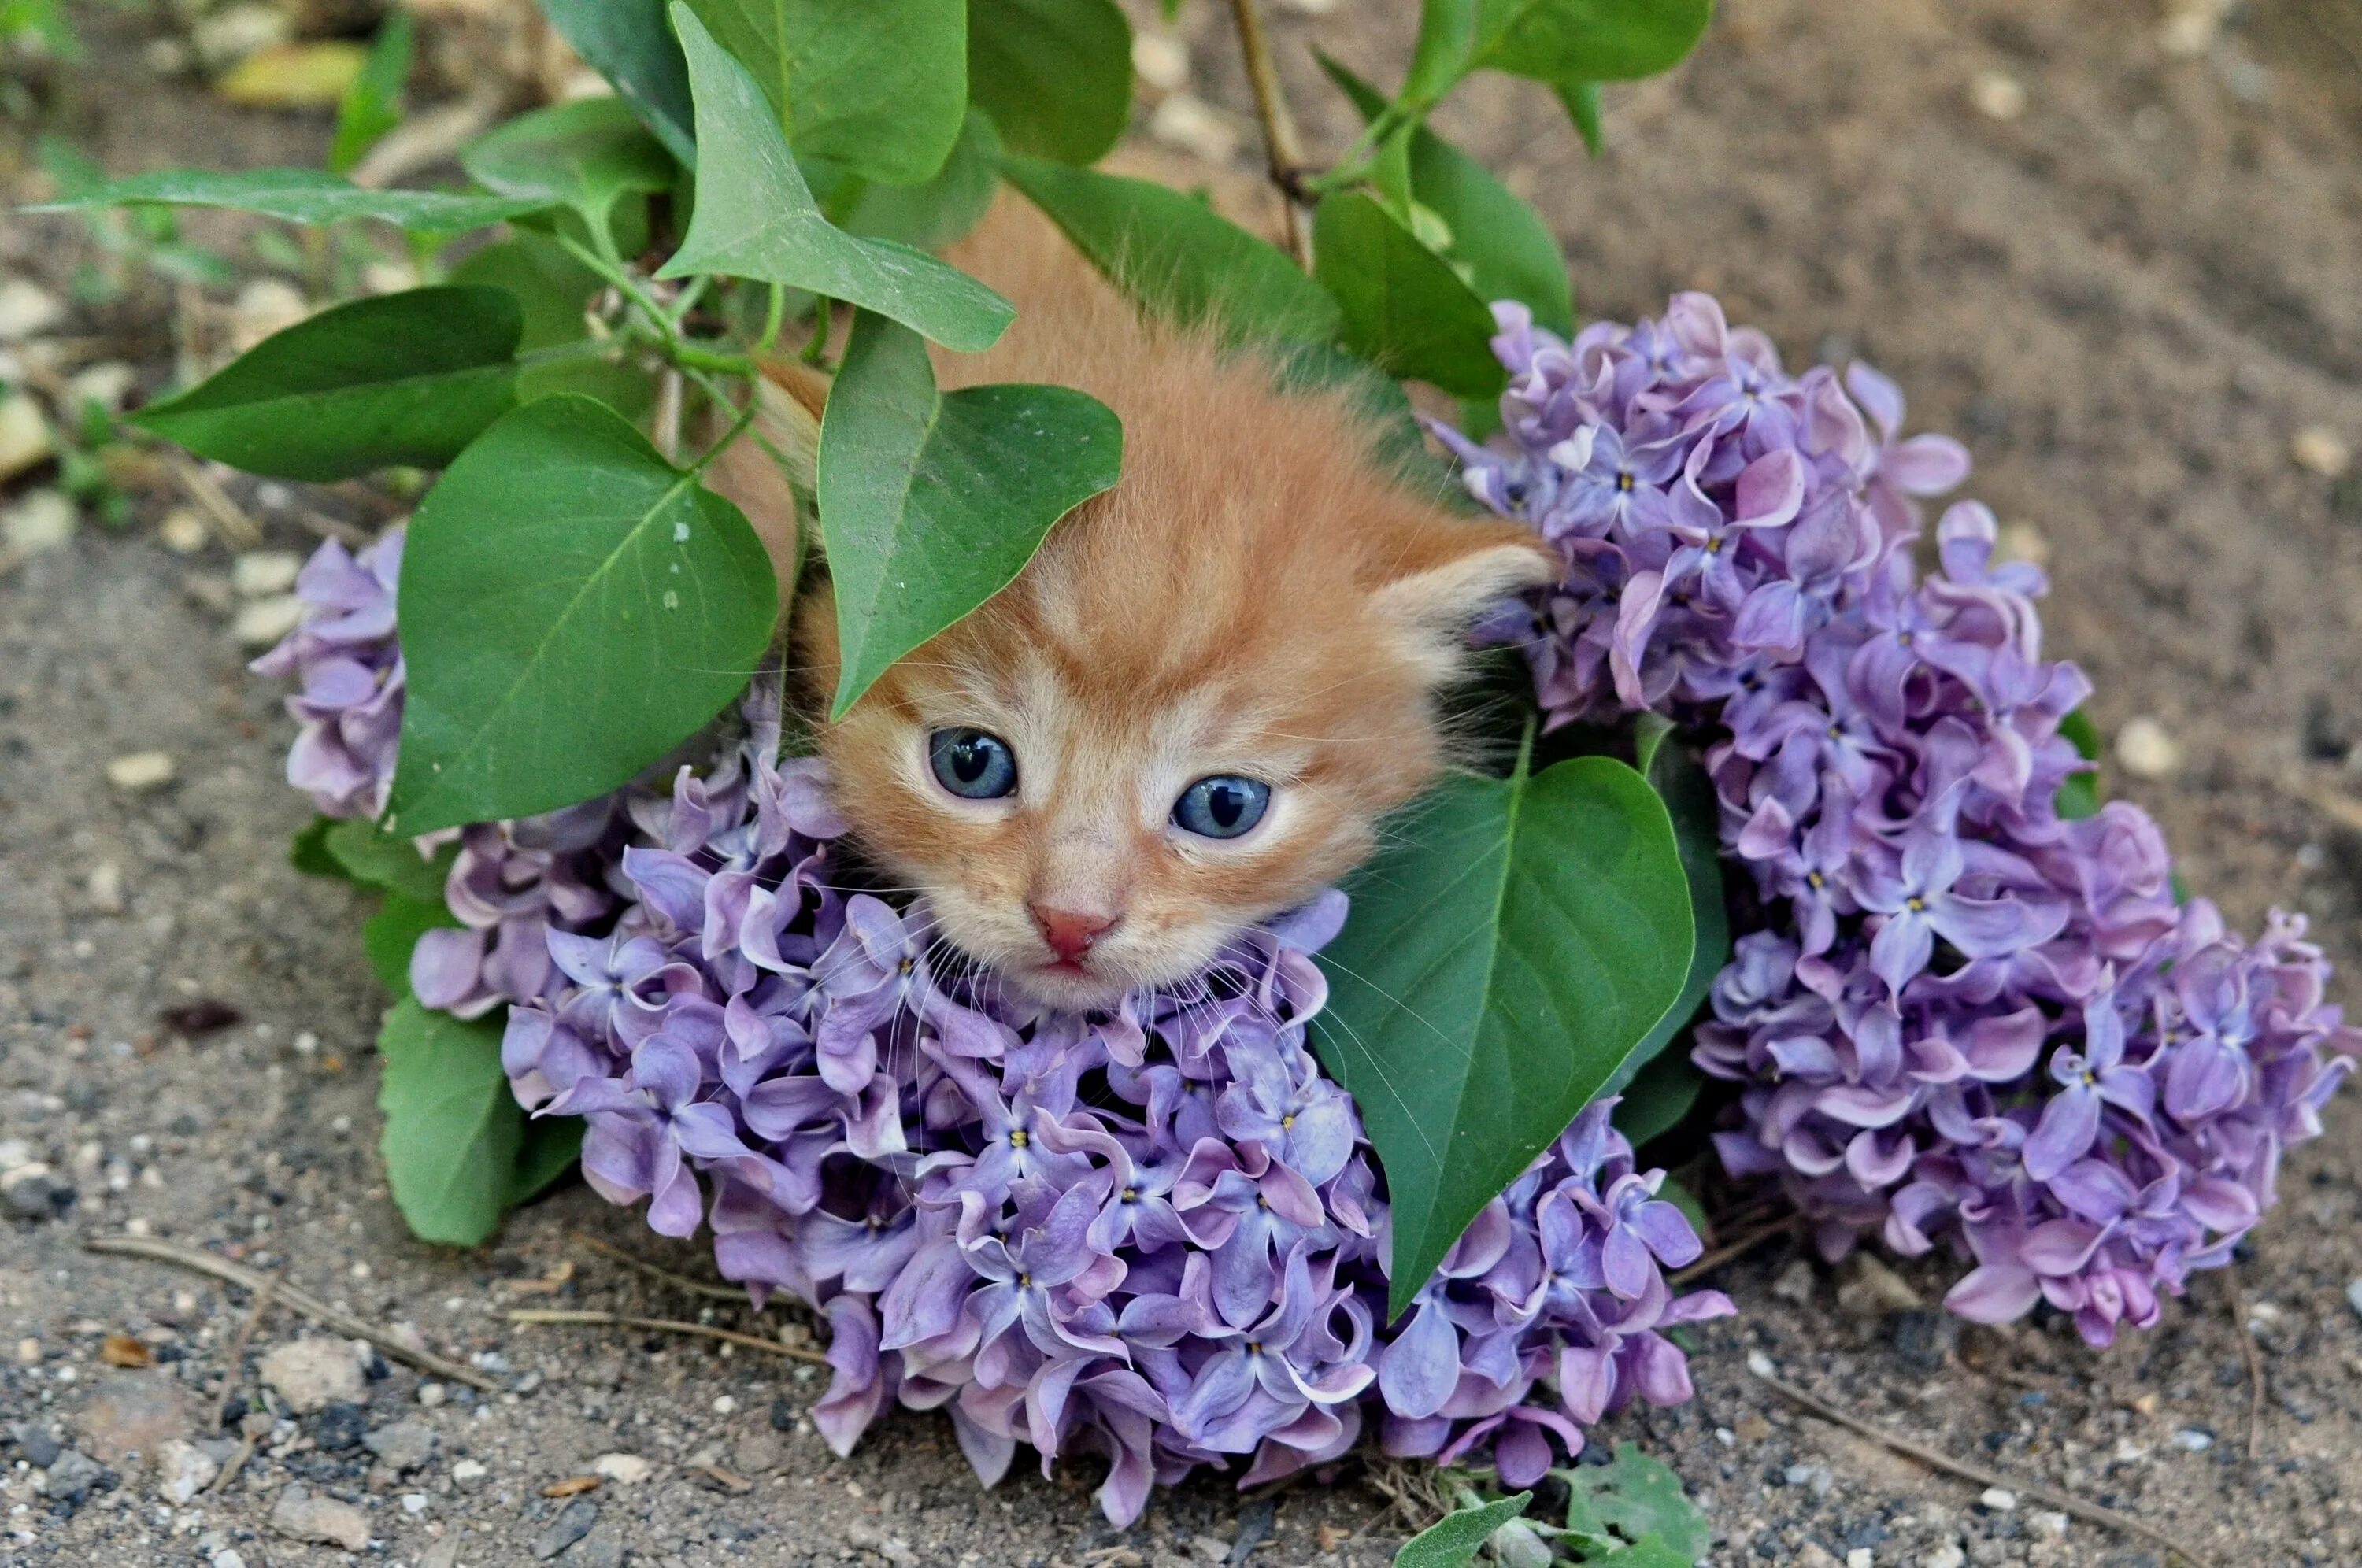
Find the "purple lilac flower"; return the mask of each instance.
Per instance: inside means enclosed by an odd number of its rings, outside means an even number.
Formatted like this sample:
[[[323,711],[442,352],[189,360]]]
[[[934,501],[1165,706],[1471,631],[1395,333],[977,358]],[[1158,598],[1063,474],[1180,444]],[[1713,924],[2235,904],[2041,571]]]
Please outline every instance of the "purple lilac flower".
[[[1392,1452],[1492,1460],[1512,1485],[1529,1485],[1611,1409],[1690,1397],[1684,1356],[1661,1331],[1730,1311],[1718,1292],[1673,1296],[1661,1272],[1697,1256],[1698,1241],[1596,1105],[1478,1219],[1404,1322],[1385,1328],[1387,1215],[1380,1180],[1352,1102],[1307,1049],[1328,989],[1312,955],[1346,918],[1339,893],[1236,939],[1201,976],[1087,1015],[1016,1006],[985,979],[930,964],[926,915],[832,883],[835,818],[817,763],[781,757],[778,683],[758,682],[709,767],[541,819],[466,828],[446,897],[463,927],[421,939],[411,974],[422,1001],[476,1013],[510,1004],[502,1059],[519,1101],[537,1114],[583,1117],[585,1178],[612,1202],[646,1205],[650,1227],[672,1237],[711,1229],[718,1269],[760,1301],[785,1290],[828,1320],[833,1377],[813,1420],[841,1453],[890,1405],[948,1410],[963,1451],[988,1485],[1030,1444],[1047,1467],[1069,1454],[1106,1461],[1101,1505],[1119,1524],[1137,1518],[1153,1486],[1211,1466],[1255,1485],[1335,1459],[1372,1430]],[[388,624],[369,657],[398,669]]]
[[[1992,514],[1972,502],[1952,504],[1937,522],[1935,572],[1923,578],[1913,561],[1922,501],[1966,478],[1966,451],[1941,436],[1904,436],[1901,392],[1868,367],[1787,375],[1762,335],[1729,328],[1712,299],[1685,293],[1659,323],[1595,325],[1564,344],[1502,304],[1496,349],[1510,371],[1502,451],[1439,432],[1461,454],[1470,491],[1498,512],[1529,520],[1564,556],[1566,578],[1537,603],[1525,640],[1540,701],[1552,724],[1655,708],[1698,734],[1721,802],[1723,851],[1752,878],[1759,927],[1739,936],[1694,1053],[1705,1071],[1739,1086],[1735,1125],[1716,1141],[1732,1173],[1780,1179],[1834,1258],[1870,1231],[1906,1255],[1946,1242],[1974,1264],[1947,1299],[1963,1316],[2005,1321],[2046,1299],[2101,1344],[2124,1322],[2146,1327],[2193,1269],[2220,1266],[2266,1208],[2285,1148],[2319,1132],[2318,1114],[2362,1040],[2322,998],[2328,968],[2298,919],[2275,915],[2253,944],[2227,933],[2211,904],[2175,902],[2162,835],[2136,806],[2114,801],[2085,821],[2060,818],[2059,785],[2086,767],[2058,726],[2090,691],[2080,670],[2042,657],[2038,569],[1996,560]],[[1626,1300],[1622,1281],[1544,1206],[1540,1236],[1553,1277]],[[1584,1370],[1567,1366],[1559,1388],[1580,1420]]]
[[[381,814],[393,775],[404,681],[403,664],[394,635],[394,601],[404,535],[396,527],[355,555],[334,539],[322,545],[302,569],[295,589],[305,609],[296,628],[248,666],[259,674],[294,680],[300,689],[285,703],[301,726],[288,756],[288,782],[310,795],[320,812],[335,818]]]

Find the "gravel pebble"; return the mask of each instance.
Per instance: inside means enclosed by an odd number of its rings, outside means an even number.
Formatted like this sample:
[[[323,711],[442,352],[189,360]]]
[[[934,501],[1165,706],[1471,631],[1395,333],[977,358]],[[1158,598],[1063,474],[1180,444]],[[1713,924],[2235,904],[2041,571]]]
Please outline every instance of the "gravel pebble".
[[[598,1507],[587,1499],[578,1498],[570,1503],[540,1532],[528,1543],[528,1551],[535,1560],[546,1562],[561,1554],[590,1533],[599,1518]]]
[[[260,1361],[260,1376],[298,1415],[316,1412],[334,1403],[356,1404],[366,1396],[362,1364],[348,1342],[309,1335],[275,1347]]]
[[[407,1418],[370,1431],[362,1439],[363,1445],[383,1463],[396,1472],[408,1472],[420,1468],[432,1457],[439,1440],[434,1430],[422,1421]]]
[[[46,1426],[26,1428],[19,1435],[18,1441],[22,1457],[35,1468],[46,1470],[54,1463],[65,1450],[56,1431]]]
[[[220,1465],[210,1454],[185,1440],[172,1438],[160,1445],[156,1456],[158,1495],[173,1506],[186,1506],[219,1474]]]
[[[368,1546],[370,1536],[369,1518],[359,1507],[332,1497],[315,1495],[301,1485],[291,1485],[281,1493],[270,1516],[270,1526],[278,1533],[298,1540],[332,1544],[357,1552]]]
[[[171,754],[159,749],[118,756],[108,762],[105,769],[107,779],[116,788],[129,793],[146,792],[170,784],[175,777],[176,767]]]

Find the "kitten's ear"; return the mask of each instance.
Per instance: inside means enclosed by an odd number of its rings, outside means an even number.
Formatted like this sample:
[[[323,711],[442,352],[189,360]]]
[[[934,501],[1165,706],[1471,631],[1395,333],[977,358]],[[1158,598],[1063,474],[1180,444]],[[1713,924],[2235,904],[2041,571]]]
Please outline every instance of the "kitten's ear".
[[[1516,593],[1556,580],[1562,568],[1554,551],[1524,525],[1503,522],[1462,521],[1437,517],[1406,532],[1393,558],[1387,564],[1391,575],[1371,592],[1372,609],[1427,641],[1451,642],[1492,606]]]

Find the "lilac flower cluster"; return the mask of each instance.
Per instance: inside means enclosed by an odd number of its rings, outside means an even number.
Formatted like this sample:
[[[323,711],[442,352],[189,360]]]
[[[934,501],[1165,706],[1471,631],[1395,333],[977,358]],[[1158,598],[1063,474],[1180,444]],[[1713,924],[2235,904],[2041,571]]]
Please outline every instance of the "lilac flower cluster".
[[[2091,767],[2059,729],[2090,690],[2075,666],[2042,657],[2038,569],[1997,559],[1993,516],[1975,502],[1951,505],[1936,526],[1934,573],[1918,573],[1919,499],[1952,490],[1968,473],[1967,453],[1938,435],[1900,438],[1904,403],[1893,384],[1864,366],[1787,375],[1761,333],[1729,327],[1714,300],[1676,295],[1663,320],[1589,326],[1569,345],[1535,329],[1521,308],[1498,306],[1508,453],[1457,445],[1473,493],[1498,512],[1528,520],[1564,555],[1567,577],[1540,604],[1527,644],[1540,701],[1552,723],[1656,709],[1707,738],[1726,856],[1746,867],[1756,905],[1699,1032],[1694,1061],[1741,1088],[1736,1128],[1716,1140],[1733,1174],[1779,1177],[1835,1258],[1870,1229],[1910,1256],[1947,1241],[1976,1264],[1946,1298],[1964,1317],[2003,1322],[2047,1299],[2099,1345],[2123,1322],[2146,1327],[2193,1269],[2219,1266],[2271,1201],[2281,1152],[2309,1136],[2362,1040],[2322,998],[2328,967],[2296,918],[2274,917],[2259,943],[2241,943],[2205,901],[2177,904],[2162,835],[2143,811],[2116,801],[2076,821],[2059,812],[2061,786]]]
[[[948,1410],[965,1452],[988,1484],[1030,1443],[1046,1468],[1065,1453],[1105,1458],[1102,1507],[1119,1524],[1137,1518],[1153,1485],[1210,1465],[1256,1485],[1338,1457],[1372,1426],[1388,1452],[1457,1462],[1490,1456],[1508,1485],[1528,1485],[1602,1417],[1638,1399],[1668,1406],[1691,1397],[1685,1357],[1663,1331],[1730,1312],[1719,1292],[1674,1296],[1662,1273],[1698,1257],[1698,1240],[1597,1104],[1476,1220],[1398,1325],[1385,1327],[1387,1205],[1354,1107],[1306,1049],[1327,985],[1312,956],[1345,918],[1341,893],[1240,938],[1193,980],[1087,1015],[1014,1002],[931,940],[929,915],[835,884],[833,843],[843,834],[817,762],[781,758],[778,689],[759,682],[710,768],[535,821],[467,828],[447,895],[466,927],[421,939],[411,977],[422,1002],[474,1014],[510,1003],[502,1061],[520,1101],[539,1114],[583,1116],[585,1178],[673,1238],[710,1228],[718,1267],[760,1300],[784,1289],[827,1318],[833,1380],[811,1416],[841,1453],[890,1405]],[[269,665],[304,668],[309,646],[292,641]],[[339,797],[340,806],[382,797],[382,776]],[[333,729],[340,715],[326,704],[302,716]],[[388,630],[372,655],[397,668]]]

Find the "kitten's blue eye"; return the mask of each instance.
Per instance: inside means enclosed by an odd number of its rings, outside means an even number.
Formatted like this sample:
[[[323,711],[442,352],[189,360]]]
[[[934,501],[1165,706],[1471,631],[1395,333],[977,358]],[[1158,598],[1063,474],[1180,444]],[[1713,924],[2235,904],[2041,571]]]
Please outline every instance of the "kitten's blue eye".
[[[1270,788],[1264,783],[1235,776],[1212,776],[1191,784],[1176,802],[1171,817],[1175,825],[1193,834],[1216,839],[1236,838],[1252,829],[1263,817],[1269,804]]]
[[[955,795],[972,800],[992,800],[1011,795],[1017,788],[1018,773],[1013,752],[1003,740],[988,733],[971,728],[955,728],[933,732],[928,741],[931,767],[938,781]]]

